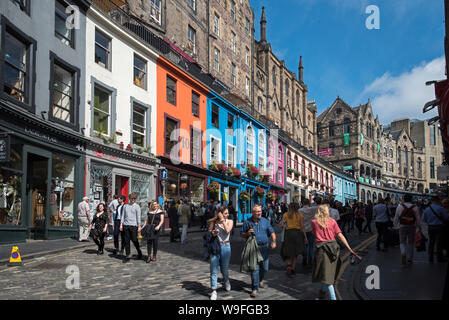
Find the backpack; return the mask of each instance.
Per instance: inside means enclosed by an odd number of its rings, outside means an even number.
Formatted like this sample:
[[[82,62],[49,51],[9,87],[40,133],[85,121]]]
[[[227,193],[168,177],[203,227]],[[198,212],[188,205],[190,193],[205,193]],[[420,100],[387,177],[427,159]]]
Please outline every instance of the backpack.
[[[400,224],[403,225],[414,225],[416,221],[416,219],[414,211],[415,205],[409,208],[404,205],[403,204],[404,209],[401,214],[400,217]]]

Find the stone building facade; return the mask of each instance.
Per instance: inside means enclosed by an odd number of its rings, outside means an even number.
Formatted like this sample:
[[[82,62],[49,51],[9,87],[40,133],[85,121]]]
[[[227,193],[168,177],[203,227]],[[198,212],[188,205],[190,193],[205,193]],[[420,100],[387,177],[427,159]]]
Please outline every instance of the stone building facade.
[[[386,186],[408,191],[423,193],[426,185],[425,164],[425,153],[423,148],[417,147],[415,142],[410,137],[409,132],[405,127],[399,130],[389,131],[385,130],[382,137],[383,155],[383,176]],[[393,121],[391,129],[396,129],[398,128]]]
[[[171,42],[198,63],[205,73],[209,73],[223,83],[231,96],[226,98],[237,104],[252,105],[252,63],[254,31],[254,13],[248,0],[190,0],[186,1],[170,0],[127,0],[124,7],[148,25],[159,36]]]
[[[316,119],[317,115],[316,102],[308,103],[307,98],[308,89],[304,82],[302,57],[299,58],[298,74],[292,72],[287,68],[284,60],[280,60],[272,51],[271,44],[267,41],[266,26],[267,22],[264,8],[262,8],[262,13],[260,21],[260,41],[255,40],[254,65],[254,81],[253,104],[255,111],[264,116],[283,130],[293,139],[314,153],[317,149],[316,132]]]
[[[330,150],[329,155],[323,155],[323,158],[353,175],[357,180],[374,185],[380,185],[381,178],[382,162],[380,150],[380,144],[382,127],[379,122],[377,116],[374,118],[370,100],[365,104],[355,107],[351,107],[338,96],[331,106],[318,116],[317,137],[318,135],[318,150]]]

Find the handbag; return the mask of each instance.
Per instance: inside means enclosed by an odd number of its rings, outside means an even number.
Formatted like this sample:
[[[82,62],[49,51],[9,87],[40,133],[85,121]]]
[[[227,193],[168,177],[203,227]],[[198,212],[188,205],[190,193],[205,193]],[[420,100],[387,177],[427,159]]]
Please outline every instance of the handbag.
[[[145,227],[141,232],[141,233],[144,238],[151,239],[154,237],[155,233],[154,226],[153,224],[156,214],[154,214],[152,219],[151,224],[147,224]]]

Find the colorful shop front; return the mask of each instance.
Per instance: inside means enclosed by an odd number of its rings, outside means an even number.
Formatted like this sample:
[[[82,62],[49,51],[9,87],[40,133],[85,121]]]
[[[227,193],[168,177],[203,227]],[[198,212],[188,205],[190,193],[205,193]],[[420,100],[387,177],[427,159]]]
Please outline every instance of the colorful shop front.
[[[63,126],[44,120],[5,101],[0,101],[0,108],[0,178],[0,243],[17,243],[24,242],[28,239],[48,239],[67,238],[77,235],[78,229],[76,215],[77,205],[83,197],[84,175],[84,156],[83,149],[87,141],[82,135]]]
[[[136,203],[140,205],[143,212],[147,212],[149,202],[156,199],[156,183],[159,166],[159,160],[150,154],[146,153],[139,153],[131,149],[123,150],[117,145],[105,145],[98,141],[93,137],[94,140],[89,141],[86,150],[85,178],[84,193],[89,197],[91,209],[94,210],[100,202],[108,205],[113,199],[113,195],[121,195],[125,196],[128,203],[129,194],[134,193],[137,195]]]
[[[210,92],[208,96],[207,113],[207,163],[210,172],[209,176],[208,199],[216,199],[220,202],[226,204],[232,203],[238,213],[238,221],[242,221],[250,216],[252,207],[259,202],[265,203],[265,198],[269,189],[268,180],[268,175],[266,171],[267,163],[267,134],[268,130],[265,126],[249,115],[214,93]]]

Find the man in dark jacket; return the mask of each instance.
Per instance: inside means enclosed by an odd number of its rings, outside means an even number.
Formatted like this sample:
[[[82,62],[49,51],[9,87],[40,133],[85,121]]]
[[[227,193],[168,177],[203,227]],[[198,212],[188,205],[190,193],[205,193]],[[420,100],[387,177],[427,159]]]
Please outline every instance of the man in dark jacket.
[[[366,224],[364,228],[363,227],[363,232],[367,232],[368,229],[370,234],[372,234],[371,224],[373,217],[373,205],[371,201],[372,200],[368,200],[367,204],[365,207],[365,212]]]
[[[171,201],[170,206],[168,210],[169,221],[171,230],[170,233],[170,242],[176,242],[175,238],[177,238],[179,234],[178,219],[178,217],[176,205],[175,200]]]

